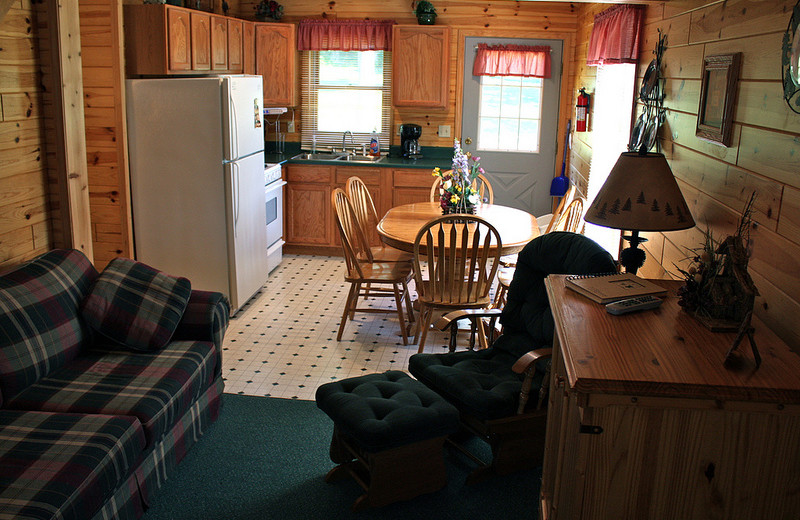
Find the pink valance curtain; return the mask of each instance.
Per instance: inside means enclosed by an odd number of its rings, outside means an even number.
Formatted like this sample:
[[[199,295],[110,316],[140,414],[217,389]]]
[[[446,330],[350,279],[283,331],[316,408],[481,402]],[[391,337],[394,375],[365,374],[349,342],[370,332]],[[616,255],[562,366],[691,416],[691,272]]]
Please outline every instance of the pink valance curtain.
[[[478,76],[484,75],[495,76],[515,76],[549,78],[551,73],[550,46],[498,45],[491,45],[480,43],[478,47],[473,68],[473,75]]]
[[[594,26],[590,38],[587,60],[587,65],[594,66],[605,64],[637,63],[645,11],[644,6],[636,5],[616,5],[596,15],[594,19]]]
[[[298,49],[320,51],[327,50],[350,51],[366,51],[391,50],[391,30],[396,21],[390,20],[329,20],[309,19],[300,21],[298,29]]]

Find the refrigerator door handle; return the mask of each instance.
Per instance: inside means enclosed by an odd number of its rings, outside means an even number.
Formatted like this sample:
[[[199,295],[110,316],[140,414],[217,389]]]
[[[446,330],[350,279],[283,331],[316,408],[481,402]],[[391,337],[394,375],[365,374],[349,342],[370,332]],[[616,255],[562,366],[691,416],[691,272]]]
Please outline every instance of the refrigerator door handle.
[[[236,145],[235,146],[235,151],[232,151],[232,159],[237,159],[240,157],[239,148],[239,136],[238,125],[234,122],[238,121],[236,110],[236,106],[233,95],[229,95],[229,104],[231,112],[233,118],[230,126],[233,133],[232,144]]]
[[[240,171],[238,163],[232,163],[232,198],[234,218],[233,226],[234,236],[237,236],[240,204]]]

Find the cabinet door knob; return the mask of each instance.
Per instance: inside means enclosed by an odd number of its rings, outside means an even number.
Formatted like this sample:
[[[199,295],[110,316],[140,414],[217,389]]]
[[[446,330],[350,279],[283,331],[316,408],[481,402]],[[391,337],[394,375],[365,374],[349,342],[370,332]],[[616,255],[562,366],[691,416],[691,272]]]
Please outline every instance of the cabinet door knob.
[[[472,144],[472,139],[470,137],[466,137],[464,140],[464,142],[467,146],[468,145]]]

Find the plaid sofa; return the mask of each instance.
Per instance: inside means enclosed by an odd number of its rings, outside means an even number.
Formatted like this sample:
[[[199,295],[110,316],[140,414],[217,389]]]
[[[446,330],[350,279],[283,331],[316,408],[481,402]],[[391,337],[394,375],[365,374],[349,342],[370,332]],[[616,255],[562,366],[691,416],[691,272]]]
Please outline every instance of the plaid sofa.
[[[81,316],[81,305],[99,274],[83,254],[74,250],[53,250],[0,277],[0,519],[83,519],[138,518],[145,512],[150,497],[219,415],[223,384],[221,374],[221,345],[229,314],[229,302],[219,293],[192,290],[186,308],[170,341],[161,350],[137,351],[120,346],[89,328]]]

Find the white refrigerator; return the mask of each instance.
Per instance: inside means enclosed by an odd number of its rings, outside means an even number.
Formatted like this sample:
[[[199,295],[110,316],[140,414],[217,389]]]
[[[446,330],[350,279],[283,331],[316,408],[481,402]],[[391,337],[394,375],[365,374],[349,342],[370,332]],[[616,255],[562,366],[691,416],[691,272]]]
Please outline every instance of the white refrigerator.
[[[133,227],[136,259],[167,273],[188,278],[194,289],[220,291],[230,299],[232,315],[262,287],[268,276],[264,175],[264,135],[262,105],[262,80],[260,76],[231,75],[196,78],[139,79],[127,81],[127,116]]]

